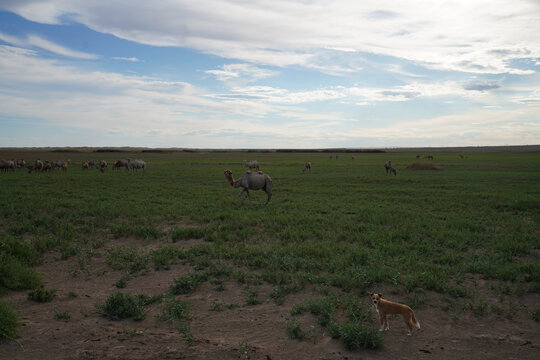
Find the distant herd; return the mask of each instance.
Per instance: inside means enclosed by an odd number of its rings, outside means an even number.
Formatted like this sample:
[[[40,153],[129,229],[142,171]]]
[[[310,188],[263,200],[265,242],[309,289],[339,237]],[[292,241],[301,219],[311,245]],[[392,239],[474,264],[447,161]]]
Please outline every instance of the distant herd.
[[[242,165],[250,169],[242,177],[236,180],[233,178],[231,170],[225,170],[225,177],[234,188],[241,187],[240,197],[244,192],[250,199],[249,190],[263,190],[268,194],[267,204],[271,197],[272,178],[260,170],[260,163],[256,160],[249,161],[244,160]],[[29,172],[27,173],[53,171],[58,168],[66,172],[71,165],[71,160],[56,160],[50,161],[46,160],[36,159],[33,164],[28,164],[22,159],[14,159],[10,160],[0,160],[0,168],[3,172],[14,171],[19,168],[26,168]],[[140,169],[144,172],[146,169],[146,162],[141,159],[121,159],[116,161],[111,165],[112,170],[116,170],[124,168],[128,171],[134,172]],[[104,160],[90,160],[82,162],[81,166],[83,170],[96,169],[103,173],[108,169],[108,163]],[[387,175],[392,174],[397,175],[397,171],[392,165],[391,159],[384,164]],[[311,172],[312,162],[306,161],[301,173]],[[425,159],[433,160],[433,155],[424,155]],[[466,155],[460,154],[459,157],[463,159]],[[415,155],[418,160],[422,155]],[[335,160],[339,159],[338,155],[335,155]],[[354,155],[350,158],[354,161]]]
[[[15,171],[15,169],[26,168],[29,174],[33,172],[44,172],[51,171],[58,169],[65,171],[72,165],[71,160],[51,160],[53,161],[36,159],[33,164],[27,164],[24,159],[12,159],[10,160],[0,160],[0,169],[4,172]],[[123,159],[115,161],[112,165],[112,169],[115,170],[123,167],[128,171],[137,171],[142,168],[143,173],[146,169],[146,162],[140,159]],[[96,160],[91,160],[87,161],[83,161],[81,166],[84,171],[92,168],[97,169],[103,173],[104,171],[108,169],[108,163],[104,160],[94,161]]]

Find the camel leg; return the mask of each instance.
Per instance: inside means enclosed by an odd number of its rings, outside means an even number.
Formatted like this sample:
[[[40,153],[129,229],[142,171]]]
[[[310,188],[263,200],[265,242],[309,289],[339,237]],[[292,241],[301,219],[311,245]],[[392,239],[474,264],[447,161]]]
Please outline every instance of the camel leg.
[[[248,189],[244,188],[242,190],[238,195],[238,197],[240,197],[241,199],[242,194]]]

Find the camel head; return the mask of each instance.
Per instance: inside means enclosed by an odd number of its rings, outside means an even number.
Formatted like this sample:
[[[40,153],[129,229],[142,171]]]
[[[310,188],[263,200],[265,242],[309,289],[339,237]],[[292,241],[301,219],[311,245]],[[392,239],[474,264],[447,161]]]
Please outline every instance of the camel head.
[[[230,182],[231,186],[235,187],[234,186],[235,182],[232,176],[232,171],[228,169],[227,168],[224,172],[224,174],[227,180]]]

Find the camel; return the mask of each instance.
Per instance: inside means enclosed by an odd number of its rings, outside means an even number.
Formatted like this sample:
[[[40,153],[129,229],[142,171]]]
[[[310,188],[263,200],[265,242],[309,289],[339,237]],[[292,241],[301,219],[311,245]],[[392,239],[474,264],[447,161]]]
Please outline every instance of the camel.
[[[272,195],[271,192],[272,183],[272,179],[266,174],[260,171],[256,172],[247,171],[243,176],[236,180],[233,178],[231,170],[227,169],[224,172],[226,179],[230,182],[231,186],[235,188],[241,187],[244,189],[238,194],[239,198],[245,191],[250,202],[251,200],[249,190],[264,190],[267,194],[267,200],[265,204],[268,204]]]
[[[397,171],[392,167],[391,160],[388,160],[385,164],[384,166],[386,170],[387,176],[389,172],[395,174],[393,175],[397,175]]]
[[[244,160],[243,163],[245,167],[249,167],[250,171],[254,169],[257,169],[255,170],[259,171],[259,162],[256,160],[250,161]]]
[[[309,161],[308,160],[305,164],[303,169],[302,172],[305,173],[306,169],[309,173],[310,172],[311,166],[311,162]]]

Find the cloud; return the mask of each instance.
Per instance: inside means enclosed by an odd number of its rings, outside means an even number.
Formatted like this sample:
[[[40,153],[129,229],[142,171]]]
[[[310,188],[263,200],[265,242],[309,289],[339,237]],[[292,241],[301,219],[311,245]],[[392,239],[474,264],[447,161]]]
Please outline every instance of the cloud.
[[[278,73],[271,70],[265,69],[249,64],[229,64],[227,65],[223,65],[221,70],[210,70],[204,71],[208,74],[214,75],[218,80],[223,81],[235,80],[235,82],[241,81],[246,83],[253,82],[257,81],[257,80],[273,76]]]
[[[478,91],[482,92],[490,90],[492,90],[500,88],[500,85],[491,83],[472,83],[464,85],[464,89],[467,90]]]
[[[115,60],[124,61],[133,62],[137,62],[141,61],[137,58],[133,57],[114,57],[111,59]]]
[[[99,58],[99,56],[92,54],[77,51],[69,49],[60,45],[54,43],[48,40],[36,35],[30,35],[25,38],[20,38],[1,33],[0,34],[0,40],[11,44],[20,47],[36,47],[62,56],[79,59],[94,60]]]
[[[91,2],[60,0],[22,0],[3,2],[0,7],[34,21],[46,23],[60,23],[67,17],[101,33],[112,34],[120,38],[155,46],[183,46],[222,57],[255,64],[281,66],[299,65],[323,71],[327,70],[323,65],[331,58],[331,64],[344,76],[348,69],[361,69],[358,64],[351,66],[340,50],[332,51],[328,49],[342,49],[359,54],[375,54],[404,59],[431,69],[482,74],[531,74],[532,70],[521,69],[513,60],[527,58],[540,59],[540,43],[536,40],[540,29],[540,7],[535,2],[526,0],[491,0],[438,2],[436,6],[426,6],[424,1],[387,0],[378,2],[361,2],[353,0],[337,0],[332,2],[279,0],[273,1],[208,0],[203,2],[195,2],[188,0],[163,0],[157,5],[141,0],[95,0]]]

